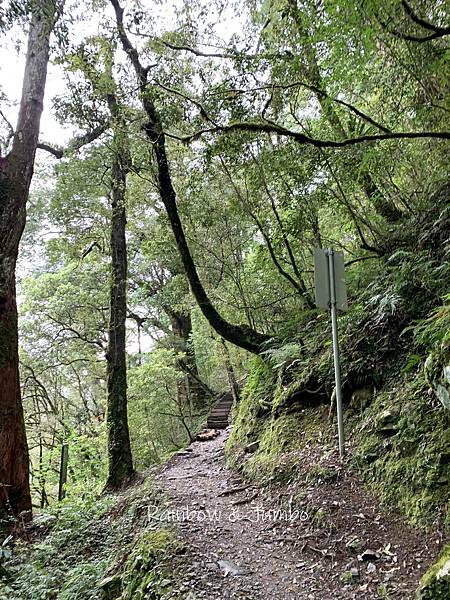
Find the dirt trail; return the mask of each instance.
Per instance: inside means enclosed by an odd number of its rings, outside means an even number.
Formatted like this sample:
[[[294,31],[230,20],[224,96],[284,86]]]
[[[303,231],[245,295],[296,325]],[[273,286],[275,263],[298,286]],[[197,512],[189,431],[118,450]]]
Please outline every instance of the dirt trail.
[[[262,489],[245,484],[236,473],[225,467],[224,448],[227,432],[222,432],[218,438],[208,442],[196,442],[186,451],[172,458],[157,478],[169,497],[165,519],[174,523],[187,548],[174,572],[175,591],[189,600],[206,599],[286,600],[291,599],[319,600],[392,598],[406,600],[412,598],[420,576],[439,551],[442,541],[438,535],[426,535],[412,531],[397,517],[380,513],[376,501],[365,493],[360,484],[344,473],[336,460],[333,477],[310,484],[299,484]],[[299,455],[299,464],[304,466],[307,458],[315,465],[320,460],[309,453],[307,457]],[[301,493],[303,501],[294,505],[290,501]],[[282,512],[274,513],[282,505]]]

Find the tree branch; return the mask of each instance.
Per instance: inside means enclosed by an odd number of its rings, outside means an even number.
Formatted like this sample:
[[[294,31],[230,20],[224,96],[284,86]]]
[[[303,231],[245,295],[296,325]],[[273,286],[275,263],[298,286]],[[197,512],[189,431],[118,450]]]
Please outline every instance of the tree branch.
[[[235,344],[251,352],[259,354],[267,343],[271,341],[271,337],[254,330],[246,325],[234,325],[223,318],[218,312],[212,303],[201,281],[187,241],[183,225],[178,211],[177,196],[172,179],[166,150],[165,135],[151,92],[148,88],[148,70],[143,68],[137,51],[131,43],[125,31],[123,21],[123,10],[117,0],[110,0],[115,11],[117,28],[123,48],[129,57],[138,78],[141,95],[141,102],[148,119],[143,128],[153,151],[156,164],[160,196],[165,208],[177,246],[178,251],[192,292],[203,314],[209,323],[221,336]]]
[[[90,339],[86,336],[81,333],[74,328],[47,313],[44,313],[44,316],[51,321],[55,323],[61,327],[61,330],[57,332],[56,338],[63,332],[67,331],[74,334],[75,338],[68,338],[71,339],[78,339],[84,342],[95,346],[102,350],[105,350],[103,343],[99,340],[94,339]]]
[[[37,149],[43,150],[51,154],[58,159],[61,159],[64,155],[64,149],[58,147],[54,147],[44,142],[38,142],[37,145]]]
[[[3,120],[7,126],[8,132],[6,139],[3,144],[6,152],[8,147],[11,140],[14,136],[14,129],[12,125],[1,109],[0,110],[0,116]]]
[[[388,24],[384,22],[378,17],[377,18],[383,28],[387,30],[391,34],[401,39],[414,42],[421,43],[429,41],[450,35],[450,27],[444,27],[436,26],[423,19],[417,15],[409,4],[404,0],[401,3],[404,11],[407,15],[415,24],[432,33],[428,35],[421,36],[403,33],[396,29],[392,29]]]
[[[421,43],[434,40],[447,35],[450,35],[450,27],[443,30],[443,33],[435,32],[427,36],[420,37],[403,33],[397,30],[388,28],[388,27],[383,25],[391,34],[401,39],[418,43]]]
[[[170,93],[178,96],[193,104],[199,109],[200,113],[203,118],[211,123],[215,126],[217,126],[217,124],[214,120],[210,118],[202,104],[198,101],[194,99],[180,91],[166,86],[157,80],[155,80],[154,84],[166,91]]]
[[[98,139],[108,128],[110,124],[108,120],[107,122],[101,124],[87,132],[74,137],[66,148],[61,148],[52,146],[44,142],[40,142],[37,144],[37,148],[47,151],[58,159],[62,158],[70,151],[78,150],[82,147]]]
[[[232,59],[243,58],[253,60],[262,60],[278,58],[292,60],[293,56],[291,52],[287,51],[283,53],[250,54],[247,54],[239,52],[204,52],[195,48],[185,45],[179,45],[168,42],[162,39],[158,40],[169,49],[189,52],[199,57],[206,58],[211,58]]]
[[[425,138],[444,139],[450,139],[450,131],[444,131],[432,132],[428,131],[422,132],[395,132],[379,134],[365,135],[354,138],[350,138],[338,141],[313,138],[302,133],[294,131],[272,122],[268,122],[249,121],[247,122],[236,122],[225,125],[202,129],[187,136],[179,136],[165,132],[167,136],[177,139],[185,143],[190,143],[199,139],[206,134],[226,133],[236,131],[243,131],[255,133],[272,133],[293,139],[301,144],[309,145],[320,148],[339,148],[356,145],[361,143],[378,141],[402,139],[421,139]]]
[[[250,217],[252,218],[264,239],[270,256],[274,265],[281,276],[285,278],[300,296],[304,298],[307,304],[309,303],[309,299],[304,288],[302,279],[300,282],[296,281],[282,266],[276,255],[272,242],[269,235],[265,230],[255,211],[251,210],[248,204],[245,200],[238,186],[235,182],[222,156],[219,153],[219,159],[222,165],[223,169],[233,188],[237,197]]]
[[[123,18],[124,9],[119,4],[118,0],[110,0],[115,12],[118,32],[121,43],[135,70],[139,80],[141,87],[145,87],[147,84],[148,69],[144,68],[140,61],[138,52],[131,42],[127,35],[124,27]]]
[[[340,104],[359,117],[385,133],[391,133],[390,129],[384,126],[368,115],[353,105],[343,100],[330,96],[325,90],[314,85],[303,82],[293,82],[295,83],[284,85],[275,85],[273,84],[254,88],[247,90],[227,90],[237,94],[248,94],[254,92],[268,90],[272,91],[276,89],[285,90],[297,87],[302,87],[311,91],[319,97],[324,98],[338,104]],[[225,92],[219,92],[222,94]]]
[[[411,7],[406,0],[402,0],[401,4],[405,12],[412,21],[421,27],[428,30],[443,36],[450,34],[450,27],[443,28],[432,24],[418,16]]]

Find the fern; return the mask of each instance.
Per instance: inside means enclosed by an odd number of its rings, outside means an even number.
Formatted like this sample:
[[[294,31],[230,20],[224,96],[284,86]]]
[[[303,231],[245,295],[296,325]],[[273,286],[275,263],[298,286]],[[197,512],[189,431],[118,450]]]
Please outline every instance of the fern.
[[[274,370],[276,370],[284,366],[288,363],[297,362],[302,353],[302,347],[299,343],[291,342],[276,348],[272,348],[265,351],[263,353],[270,361]]]

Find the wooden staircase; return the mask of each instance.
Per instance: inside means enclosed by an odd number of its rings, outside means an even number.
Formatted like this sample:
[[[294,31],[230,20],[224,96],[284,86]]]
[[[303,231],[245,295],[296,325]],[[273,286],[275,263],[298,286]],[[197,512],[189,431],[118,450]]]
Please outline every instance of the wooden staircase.
[[[229,417],[233,401],[231,392],[227,392],[221,396],[215,405],[212,409],[208,417],[207,422],[207,427],[210,429],[224,429],[228,427],[229,423]]]

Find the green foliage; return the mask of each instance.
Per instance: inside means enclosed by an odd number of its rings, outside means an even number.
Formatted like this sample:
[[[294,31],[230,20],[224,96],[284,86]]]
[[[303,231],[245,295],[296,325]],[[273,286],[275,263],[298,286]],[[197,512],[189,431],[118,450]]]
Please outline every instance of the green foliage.
[[[65,488],[66,497],[71,505],[77,503],[78,499],[82,502],[89,502],[100,493],[106,480],[107,468],[105,452],[106,443],[104,427],[99,426],[88,434],[80,434],[76,431],[66,428],[64,440],[69,446],[68,476]],[[45,484],[45,503],[52,503],[57,501],[61,450],[61,445],[57,444],[46,451],[40,461],[36,461],[36,469],[33,475],[34,488],[36,495],[40,495],[44,492],[41,487]]]
[[[434,260],[429,249],[415,254],[406,250],[393,252],[382,268],[369,275],[370,269],[362,263],[351,271],[351,284],[364,280],[365,290],[359,294],[358,304],[351,303],[349,312],[340,318],[344,399],[346,407],[346,434],[352,441],[352,465],[369,484],[386,507],[394,507],[407,516],[412,524],[429,526],[437,520],[448,523],[449,480],[448,457],[450,445],[447,413],[438,401],[446,384],[445,369],[450,363],[447,340],[449,328],[446,289],[447,280],[434,281],[441,266],[439,257],[444,249],[438,249]],[[246,476],[287,479],[295,477],[295,461],[290,454],[303,446],[308,437],[328,439],[331,425],[320,418],[323,408],[310,408],[311,403],[328,403],[333,388],[332,365],[330,355],[328,321],[319,316],[305,324],[301,345],[288,343],[267,353],[268,365],[274,365],[271,379],[263,380],[260,367],[253,365],[229,442],[228,453],[234,464],[240,464],[243,450],[248,443],[258,441],[258,450],[242,463]],[[376,389],[365,403],[358,407],[351,402],[352,393],[365,386]],[[262,388],[265,401],[261,418],[257,418]],[[422,228],[421,235],[426,238],[429,230]],[[401,235],[406,239],[410,236],[406,228]],[[439,307],[441,294],[446,304]],[[316,396],[309,394],[307,390],[315,390]],[[417,223],[411,222],[413,232]],[[429,221],[427,227],[435,227]]]
[[[15,541],[12,557],[6,563],[10,579],[0,589],[0,599],[5,600],[36,600],[40,598],[56,597],[66,600],[74,598],[86,600],[105,598],[104,591],[100,583],[109,573],[117,562],[124,568],[124,589],[131,589],[131,580],[138,570],[139,558],[144,553],[148,560],[147,564],[149,569],[156,564],[151,564],[152,556],[155,561],[169,548],[169,538],[173,548],[175,543],[166,531],[146,530],[154,524],[147,523],[147,511],[149,506],[158,506],[161,497],[149,479],[117,496],[89,496],[67,499],[53,512],[56,520],[48,521],[48,514],[37,520],[37,526],[42,523],[43,530],[32,545],[20,540]],[[125,597],[132,599],[138,597],[132,594]],[[117,559],[128,555],[128,560]]]
[[[6,589],[0,593],[0,598],[34,600],[47,597],[52,594],[64,598],[76,597],[81,598],[99,598],[95,588],[95,583],[102,572],[106,570],[113,540],[118,533],[103,526],[103,521],[107,512],[113,504],[112,499],[79,498],[73,503],[66,501],[56,513],[57,518],[48,535],[31,546],[22,542],[17,542],[13,552],[13,557],[8,566],[11,576]]]
[[[163,563],[169,558],[181,547],[171,531],[164,529],[156,531],[144,532],[139,538],[134,546],[120,572],[102,586],[104,590],[103,598],[115,598],[117,593],[121,592],[120,597],[126,600],[136,600],[143,597],[155,600],[166,596],[172,582],[168,578],[168,565]]]
[[[263,354],[273,363],[273,368],[277,369],[284,366],[288,363],[292,366],[296,361],[298,362],[303,350],[301,344],[291,342],[276,348],[267,349]]]
[[[450,587],[450,546],[447,545],[436,562],[424,575],[421,580],[419,588],[417,592],[417,600],[444,600],[449,597]]]
[[[266,363],[259,358],[253,356],[249,365],[250,372],[245,386],[236,412],[234,416],[234,426],[227,443],[227,447],[233,455],[237,458],[238,453],[249,443],[256,440],[263,425],[264,418],[270,405],[271,395],[275,378],[275,373]]]
[[[25,22],[25,18],[30,8],[28,0],[9,0],[0,7],[0,31],[3,33],[9,29],[18,22]]]
[[[421,346],[431,349],[438,345],[448,343],[450,339],[450,293],[443,297],[444,302],[442,306],[435,308],[427,318],[421,320],[412,327],[416,343]]]
[[[258,132],[255,123],[270,123],[323,140],[339,141],[386,131],[439,131],[448,129],[448,59],[444,38],[418,44],[406,38],[424,33],[397,0],[298,2],[267,0],[227,7],[183,2],[169,19],[128,5],[124,24],[137,34],[140,63],[152,66],[143,98],[151,99],[161,120],[178,209],[198,275],[215,308],[227,321],[260,330],[278,341],[259,358],[249,359],[243,350],[228,348],[236,378],[248,375],[227,451],[237,465],[247,444],[258,440],[260,449],[244,464],[249,476],[295,477],[294,450],[332,428],[323,417],[334,387],[328,317],[313,309],[312,250],[327,244],[343,250],[346,262],[350,310],[339,318],[347,425],[355,442],[353,463],[386,503],[400,508],[414,522],[428,522],[448,501],[447,421],[450,313],[449,280],[447,149],[441,139],[416,139],[348,145],[339,149],[315,147],[286,136]],[[68,440],[70,453],[67,498],[59,507],[58,519],[75,538],[79,534],[64,509],[75,506],[82,512],[80,527],[89,521],[80,504],[91,506],[105,479],[105,380],[109,301],[111,159],[116,151],[110,130],[79,151],[73,141],[56,167],[38,169],[40,180],[29,203],[19,282],[22,387],[32,464],[34,501],[54,508],[61,441]],[[67,88],[53,103],[60,122],[90,132],[109,118],[108,94],[116,93],[133,164],[127,180],[128,307],[127,344],[129,418],[135,464],[139,470],[162,460],[187,442],[204,423],[204,413],[180,399],[187,364],[214,391],[229,386],[222,345],[194,303],[159,193],[157,166],[144,133],[147,117],[140,108],[142,95],[129,62],[113,62],[118,39],[111,29],[103,0],[72,6],[62,21],[56,60],[64,69]],[[104,572],[111,555],[100,552],[97,563],[83,554],[75,567],[74,552],[63,566],[53,547],[64,553],[65,534],[56,526],[46,547],[53,564],[42,556],[23,575],[35,578],[39,595],[55,592],[64,574],[67,582],[61,597],[93,594],[93,581]],[[131,595],[158,594],[159,577],[153,569],[159,559],[137,544],[129,569]],[[0,9],[0,30],[25,17],[25,4],[12,2]],[[443,24],[442,4],[416,0],[414,8],[434,23]],[[222,35],[226,60],[169,47],[214,48]],[[368,387],[375,392],[359,411],[351,404],[352,392]],[[99,33],[93,37],[89,20],[74,28],[80,11],[93,14]],[[191,144],[180,144],[177,138],[217,126],[218,132],[203,133]],[[252,123],[256,131],[225,131],[227,124]],[[192,329],[177,336],[177,323],[188,314]],[[8,127],[1,125],[3,156],[8,150]],[[231,28],[222,18],[226,13],[238,17]],[[148,577],[138,558],[149,564]],[[143,543],[159,545],[150,535]]]
[[[187,428],[193,436],[203,424],[205,415],[197,412],[192,406],[180,406],[177,397],[177,387],[182,380],[184,376],[177,368],[177,362],[182,356],[169,349],[159,348],[149,353],[142,365],[129,370],[129,418],[132,446],[136,460],[136,468],[144,468],[156,462],[164,461],[172,452],[190,443]]]

